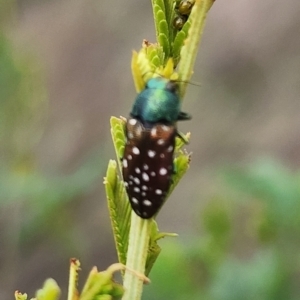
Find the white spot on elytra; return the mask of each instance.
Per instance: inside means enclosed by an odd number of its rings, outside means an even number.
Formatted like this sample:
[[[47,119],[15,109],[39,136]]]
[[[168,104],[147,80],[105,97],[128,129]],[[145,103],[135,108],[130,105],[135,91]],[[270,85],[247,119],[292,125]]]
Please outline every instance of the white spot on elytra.
[[[142,132],[142,128],[139,126],[135,128],[135,132],[136,136],[140,136]]]
[[[138,177],[136,177],[133,179],[135,183],[139,185],[140,183],[140,181]]]
[[[152,150],[148,150],[148,155],[151,159],[152,158],[156,155],[156,152]]]
[[[140,154],[140,150],[136,147],[133,147],[132,150],[133,154],[137,154],[136,155]]]
[[[124,183],[125,187],[128,187],[128,182],[125,181]]]
[[[167,173],[167,169],[166,168],[162,168],[159,170],[159,174],[162,175],[166,175]]]
[[[143,212],[143,216],[146,217],[148,216],[148,213],[147,212]]]
[[[138,174],[142,173],[141,172],[139,168],[135,168],[135,172]]]
[[[169,131],[170,128],[168,126],[164,125],[161,126],[161,127],[163,131]]]
[[[133,176],[131,175],[130,174],[129,179],[133,179]]]
[[[154,171],[153,171],[149,174],[154,177],[156,176],[156,175]]]
[[[141,194],[143,197],[147,195],[145,194],[147,193],[143,192]]]
[[[144,170],[148,170],[149,168],[150,167],[146,164],[144,164],[143,167]]]
[[[130,119],[129,122],[130,125],[134,126],[137,122],[137,120],[135,119]]]
[[[167,149],[168,152],[172,152],[173,148],[173,146],[171,144]]]
[[[133,133],[132,132],[128,132],[128,138],[131,139],[134,137]]]
[[[148,174],[144,172],[142,175],[143,180],[145,181],[149,181],[149,175]]]
[[[133,191],[134,190],[135,191],[133,192],[140,193],[140,189],[138,187],[134,187]]]
[[[146,190],[144,191],[148,190],[148,187],[145,185],[143,185],[142,188],[142,190]]]
[[[123,163],[122,161],[123,165],[123,167],[126,168],[128,167],[128,164],[127,159],[123,159]]]
[[[132,185],[134,183],[131,181],[129,181],[129,185]]]
[[[157,130],[155,126],[153,129],[152,127],[151,134],[153,136],[155,136],[157,134]]]
[[[146,206],[151,206],[152,205],[151,201],[150,201],[146,199],[147,200],[143,200],[143,204]]]
[[[162,195],[162,190],[158,189],[156,189],[155,193],[158,195]]]
[[[157,142],[158,145],[163,145],[165,141],[163,139],[159,139]]]
[[[138,204],[138,199],[134,197],[131,198],[133,199],[131,199],[133,203]]]
[[[128,160],[132,160],[132,155],[130,154],[127,156]]]
[[[164,152],[163,154],[162,152],[160,155],[161,158],[164,158],[165,156]]]

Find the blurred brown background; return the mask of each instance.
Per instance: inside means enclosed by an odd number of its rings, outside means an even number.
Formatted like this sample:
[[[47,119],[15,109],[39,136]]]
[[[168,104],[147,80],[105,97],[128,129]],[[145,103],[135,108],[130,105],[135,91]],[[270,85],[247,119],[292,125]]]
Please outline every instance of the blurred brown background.
[[[16,289],[33,294],[49,276],[55,278],[63,290],[67,286],[69,258],[76,256],[82,263],[82,280],[93,265],[102,269],[117,261],[102,181],[108,160],[115,157],[110,137],[109,116],[127,116],[135,96],[130,67],[132,49],[139,49],[144,38],[155,41],[151,1],[87,1],[77,0],[45,1],[21,0],[14,2],[2,0],[1,28],[15,61],[25,70],[22,74],[28,79],[29,74],[36,83],[26,90],[28,102],[34,112],[28,120],[7,125],[19,137],[12,144],[15,152],[8,147],[13,135],[1,136],[2,164],[0,192],[0,299],[11,299]],[[192,121],[179,124],[181,132],[191,131],[192,137],[188,150],[193,152],[191,168],[159,215],[158,220],[161,231],[177,232],[187,243],[189,235],[201,235],[199,216],[203,207],[214,197],[227,191],[226,185],[218,175],[223,166],[248,165],[260,158],[274,160],[292,172],[299,170],[300,152],[300,75],[300,2],[294,0],[280,1],[251,1],[217,0],[210,11],[192,80],[201,86],[190,85],[182,110],[193,113]],[[247,239],[237,238],[238,247],[246,257],[254,251]],[[236,224],[238,229],[244,218],[242,213]],[[5,115],[9,120],[19,120],[20,113],[17,117]]]

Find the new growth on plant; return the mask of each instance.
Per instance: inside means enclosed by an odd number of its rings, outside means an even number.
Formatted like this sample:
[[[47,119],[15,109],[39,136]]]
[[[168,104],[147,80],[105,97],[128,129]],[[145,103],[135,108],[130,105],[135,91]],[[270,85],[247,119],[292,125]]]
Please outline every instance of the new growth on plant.
[[[190,155],[180,148],[189,141],[190,134],[182,135],[177,130],[176,121],[191,119],[188,114],[181,112],[181,105],[185,92],[187,84],[192,76],[193,68],[207,12],[213,4],[213,0],[152,0],[153,11],[157,43],[152,43],[147,40],[143,41],[141,50],[133,53],[131,65],[134,83],[138,95],[131,110],[130,119],[111,117],[111,131],[118,161],[110,161],[108,167],[105,183],[109,209],[119,260],[132,270],[148,275],[161,250],[156,241],[169,234],[159,232],[154,219],[162,206],[189,167]],[[131,273],[125,271],[124,280],[125,293],[123,299],[133,300],[141,298],[143,282]]]
[[[156,39],[155,44],[144,39],[141,50],[133,52],[131,65],[134,84],[138,95],[131,110],[129,119],[112,117],[110,121],[112,138],[118,160],[109,160],[106,176],[104,182],[109,211],[119,262],[100,272],[95,268],[92,269],[81,292],[77,288],[80,261],[71,258],[68,300],[118,299],[129,300],[141,300],[143,284],[149,282],[148,276],[161,250],[157,241],[166,236],[176,236],[176,234],[160,232],[154,219],[165,202],[189,167],[190,155],[181,148],[190,140],[190,134],[180,134],[177,129],[177,121],[190,119],[189,114],[182,112],[181,107],[187,84],[191,78],[201,36],[207,14],[214,1],[210,0],[152,0]],[[49,279],[36,294],[36,300],[59,300],[60,290],[54,279]],[[123,286],[113,281],[113,273],[121,270],[124,281]],[[27,295],[16,291],[15,300],[27,300]]]

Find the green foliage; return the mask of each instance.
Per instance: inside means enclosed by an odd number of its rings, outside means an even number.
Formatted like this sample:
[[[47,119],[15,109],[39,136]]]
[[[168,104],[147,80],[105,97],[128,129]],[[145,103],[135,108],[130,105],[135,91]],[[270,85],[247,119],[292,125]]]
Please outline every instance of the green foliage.
[[[36,297],[34,298],[30,298],[33,300],[58,300],[60,296],[60,289],[57,284],[53,279],[47,279],[44,284],[43,287],[36,292]],[[27,300],[27,294],[23,294],[18,291],[16,291],[15,294],[15,300]]]
[[[37,170],[35,152],[35,148],[38,143],[43,132],[45,123],[47,119],[47,109],[48,105],[43,73],[40,67],[41,62],[37,61],[32,53],[27,53],[23,48],[21,52],[16,49],[11,41],[0,27],[0,150],[0,207],[1,211],[9,210],[13,207],[22,209],[22,213],[18,220],[7,219],[8,223],[16,221],[19,225],[18,233],[9,232],[8,237],[11,241],[15,241],[17,233],[20,247],[22,248],[29,244],[38,236],[46,235],[50,236],[55,234],[65,240],[70,241],[70,232],[66,229],[71,227],[72,223],[68,211],[62,209],[76,197],[83,194],[99,176],[99,172],[104,166],[99,154],[91,154],[79,168],[72,175],[46,176]],[[12,8],[12,2],[8,2],[0,8]],[[65,243],[68,248],[70,243]],[[61,230],[62,224],[65,230]],[[48,224],[52,224],[50,229]],[[57,211],[61,212],[58,216]]]
[[[157,44],[153,44],[144,39],[142,50],[133,53],[131,66],[135,85],[137,92],[142,91],[147,80],[152,77],[160,75],[173,80],[181,79],[180,90],[180,96],[184,96],[186,83],[191,77],[200,37],[203,29],[205,17],[213,1],[212,0],[196,1],[191,13],[193,21],[186,23],[181,34],[173,27],[176,1],[166,0],[152,0],[153,13],[156,32]],[[165,234],[159,233],[156,225],[153,220],[142,220],[133,213],[130,222],[128,211],[129,202],[126,198],[123,184],[117,174],[116,163],[112,160],[109,164],[105,183],[110,214],[119,259],[123,262],[126,257],[126,266],[143,273],[149,273],[161,250],[156,242],[159,236],[163,237]],[[181,178],[188,169],[190,161],[190,155],[179,149],[184,144],[181,140],[188,140],[189,134],[176,142],[176,147],[174,165],[175,173],[172,179],[172,185],[169,191],[169,196]],[[119,120],[119,125],[116,118],[111,118],[111,124],[112,136],[120,169],[120,163],[126,139],[122,129],[125,120]],[[124,296],[124,300],[139,300],[142,293],[142,283],[126,271],[124,278],[124,286],[127,291]],[[186,50],[183,54],[187,57],[183,63],[188,64],[177,74],[174,70],[179,62],[182,48]],[[128,230],[130,226],[130,233],[128,242]],[[175,49],[176,56],[173,55]]]
[[[156,283],[149,290],[145,289],[145,299],[163,299],[170,298],[176,300],[186,299],[205,300],[238,300],[242,299],[253,300],[297,300],[300,290],[298,283],[300,238],[299,215],[300,195],[299,191],[300,179],[299,172],[292,172],[281,165],[271,160],[262,159],[248,166],[236,168],[227,168],[221,172],[226,184],[222,193],[209,201],[202,211],[200,220],[204,233],[189,238],[188,244],[181,240],[171,242],[167,241],[160,259],[152,273],[152,281]],[[164,275],[170,273],[174,274],[171,278]]]
[[[47,113],[47,104],[43,78],[35,60],[28,56],[22,56],[14,50],[9,40],[0,32],[0,123],[1,155],[3,167],[0,176],[1,203],[2,207],[12,203],[17,204],[26,199],[29,208],[21,222],[21,242],[30,242],[30,235],[37,227],[42,233],[44,221],[56,219],[51,228],[51,232],[61,233],[62,224],[57,217],[57,211],[61,211],[61,207],[74,198],[84,192],[89,185],[97,178],[100,169],[93,157],[93,165],[89,162],[72,175],[52,179],[46,178],[36,170],[33,150],[43,131]],[[194,36],[189,34],[188,29],[194,25],[188,21],[179,36],[186,36],[176,39],[178,32],[172,25],[175,2],[171,0],[153,0],[153,8],[155,20],[157,39],[157,44],[152,44],[146,41],[138,55],[134,54],[132,67],[135,78],[135,83],[138,91],[142,89],[146,80],[155,73],[160,74],[167,78],[178,79],[178,75],[173,71],[179,62],[181,50],[187,38],[194,40]],[[118,254],[120,261],[125,263],[128,245],[130,221],[130,209],[122,180],[118,177],[117,163],[110,160],[105,181],[107,196]],[[99,272],[93,269],[80,296],[76,288],[77,282],[77,269],[69,288],[74,294],[72,299],[111,299],[122,296],[123,288],[112,281],[112,271]],[[159,232],[156,222],[152,219],[149,223],[150,233],[148,237],[150,242],[147,248],[146,274],[149,273],[161,250],[156,241],[166,236],[174,236],[174,234]],[[184,144],[181,139],[176,139],[176,158],[174,162],[176,172],[173,177],[173,183],[170,190],[170,194],[189,167],[190,155],[180,149]],[[112,134],[119,164],[119,168],[124,146],[124,120],[111,118]],[[35,294],[37,299],[50,300],[59,298],[59,290],[54,280],[48,280],[43,287]],[[17,299],[27,299],[27,294],[16,293]],[[67,216],[61,215],[65,228]],[[187,55],[195,56],[196,49]],[[7,4],[6,9],[13,7]],[[177,53],[175,58],[173,52]],[[189,139],[188,134],[185,139]]]
[[[184,44],[184,43],[188,36],[188,32],[191,25],[191,19],[188,19],[181,30],[181,31],[178,32],[174,40],[173,45],[173,55],[175,63],[176,66],[178,62],[179,62],[181,49]]]
[[[119,299],[124,294],[124,290],[122,286],[114,281],[113,276],[116,271],[123,270],[124,266],[120,264],[111,265],[106,271],[99,272],[95,266],[90,272],[81,292],[77,289],[80,269],[80,262],[76,259],[72,258],[70,262],[70,267],[68,295],[68,300],[110,300]],[[31,300],[56,300],[60,299],[60,289],[57,284],[53,279],[47,279],[42,288],[37,291],[35,298],[31,298]],[[27,294],[23,294],[16,290],[15,295],[15,300],[27,300]]]
[[[157,225],[157,224],[153,219],[152,221],[151,228],[149,245],[148,249],[147,258],[145,269],[145,275],[149,274],[153,266],[161,251],[161,247],[158,245],[157,241],[167,236],[174,237],[178,234],[170,233],[159,232]]]
[[[167,4],[167,10],[170,11],[169,4],[164,2],[163,0],[153,0],[152,3],[154,19],[155,23],[156,33],[156,38],[158,42],[163,49],[163,51],[165,55],[165,59],[169,58],[170,53],[170,49],[169,30],[170,22],[167,21],[166,16],[166,8],[165,4]]]
[[[147,299],[151,300],[154,299],[158,300],[163,299],[191,299],[190,297],[193,293],[191,289],[193,289],[193,286],[190,281],[189,267],[186,263],[185,247],[181,244],[180,244],[177,239],[172,241],[168,240],[164,241],[163,246],[164,250],[161,254],[160,258],[156,264],[156,268],[153,269],[151,277],[153,281],[152,285],[144,288],[144,295],[143,299],[147,300]]]
[[[38,140],[42,132],[46,106],[44,86],[42,79],[33,59],[29,55],[16,53],[9,39],[2,33],[0,27],[0,68],[1,72],[0,77],[0,135],[1,145],[0,143],[1,163],[7,165],[21,171],[26,171],[31,169],[33,164],[31,154],[32,149]]]
[[[99,272],[96,268],[93,268],[88,277],[88,278],[80,295],[77,300],[89,300],[93,299],[102,300],[108,300],[119,299],[124,294],[124,290],[121,285],[116,283],[113,279],[113,275],[115,271],[119,271],[122,267],[117,264],[109,267],[107,270]]]
[[[37,291],[36,294],[36,299],[39,300],[58,300],[60,295],[60,290],[56,282],[52,279],[47,279],[44,284],[43,288]]]
[[[9,19],[9,12],[13,12],[13,1],[0,2],[1,14],[8,14],[0,22],[0,154],[0,207],[2,214],[2,233],[4,237],[1,242],[1,249],[19,249],[18,253],[25,258],[29,248],[31,252],[31,245],[39,243],[39,239],[45,236],[49,239],[55,235],[56,242],[62,246],[75,248],[82,245],[73,240],[70,231],[74,222],[71,218],[69,211],[65,209],[66,205],[80,195],[84,194],[94,181],[99,178],[99,172],[103,163],[99,153],[90,155],[83,165],[71,175],[51,176],[46,176],[37,169],[35,153],[35,148],[41,137],[47,117],[47,98],[43,73],[40,67],[41,62],[37,61],[33,53],[26,52],[24,47],[20,53],[4,32],[4,21]],[[51,279],[46,281],[42,289],[37,292],[36,299],[50,300],[59,298],[59,290],[55,282]],[[15,298],[19,300],[27,300],[27,295],[16,291]],[[1,251],[3,260],[12,255]],[[8,273],[2,276],[10,277]]]
[[[123,181],[120,180],[117,173],[117,166],[115,161],[111,160],[109,163],[106,175],[104,182],[105,186],[109,210],[113,231],[119,262],[126,264],[126,255],[128,247],[128,241],[130,226],[131,208],[128,201]]]

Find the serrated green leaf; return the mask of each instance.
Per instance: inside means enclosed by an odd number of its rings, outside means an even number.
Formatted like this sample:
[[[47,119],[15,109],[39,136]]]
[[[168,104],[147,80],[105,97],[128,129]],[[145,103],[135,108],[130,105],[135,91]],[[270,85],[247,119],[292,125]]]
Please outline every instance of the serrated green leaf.
[[[126,139],[124,129],[124,125],[126,121],[119,118],[113,117],[111,117],[110,122],[111,127],[111,131],[113,142],[118,160],[120,162],[124,152],[125,142]]]
[[[36,300],[55,300],[59,299],[61,291],[57,284],[55,280],[50,278],[46,280],[42,288],[36,292]]]
[[[163,49],[164,53],[165,60],[166,59],[168,59],[170,54],[170,48],[169,43],[168,36],[163,33],[158,36],[158,40]]]
[[[154,0],[153,2],[155,6],[161,7],[160,8],[165,14],[165,4],[163,0]]]
[[[156,56],[157,57],[154,57],[151,61],[152,64],[156,66],[162,65],[161,64],[161,63],[160,59]]]
[[[89,274],[86,282],[80,296],[79,300],[101,299],[100,296],[104,299],[112,299],[117,296],[122,296],[124,292],[124,288],[120,285],[114,282],[113,277],[114,272],[120,270],[120,268],[115,268],[113,264],[107,270],[100,272],[97,271],[97,268],[94,267]],[[104,298],[109,297],[111,298]]]
[[[79,260],[75,258],[71,258],[70,261],[69,281],[68,292],[68,299],[73,300],[78,300],[78,294],[79,296],[78,287],[78,282],[80,267],[80,262]]]
[[[155,4],[153,6],[153,11],[155,16],[156,16],[158,17],[154,20],[157,21],[157,25],[158,24],[160,20],[164,19],[164,17],[160,18],[162,17],[159,18],[160,14],[160,12],[164,13],[164,11],[159,5]]]
[[[158,43],[162,46],[164,53],[164,59],[166,60],[169,58],[170,52],[169,27],[169,24],[166,19],[165,6],[163,1],[161,0],[152,0],[153,10],[154,19],[156,31],[156,36]]]
[[[157,243],[157,236],[159,232],[157,224],[155,220],[153,220],[151,226],[150,237],[146,263],[145,268],[145,275],[148,276],[155,262],[161,251],[161,249],[159,245]]]
[[[15,294],[15,300],[27,300],[27,294],[25,293],[23,294],[18,291],[16,291]]]
[[[159,5],[154,3],[153,6],[153,12],[155,25],[157,41],[160,33],[159,28],[159,22],[166,19],[165,18],[164,8],[163,8]],[[155,0],[151,2],[157,2]]]
[[[150,44],[146,49],[147,53],[147,57],[151,64],[153,68],[153,72],[155,72],[154,70],[164,64],[164,55],[162,47],[157,44]]]
[[[171,0],[164,0],[165,12],[166,19],[167,23],[171,25],[172,23],[173,18],[175,11],[174,12],[175,5],[175,1]]]
[[[116,245],[119,262],[125,264],[128,245],[128,238],[130,226],[130,218],[131,208],[127,196],[123,182],[119,178],[117,174],[117,169],[116,162],[111,160],[109,163],[107,171],[107,175],[104,182],[105,186],[108,205],[110,217],[112,225],[114,237]]]
[[[191,158],[190,154],[184,153],[185,152],[180,152],[180,154],[176,157],[174,161],[174,165],[175,173],[172,178],[173,182],[170,188],[168,195],[170,195],[183,176],[186,172],[188,170]]]
[[[145,86],[145,82],[146,82],[151,78],[156,67],[151,62],[148,57],[148,49],[154,49],[156,50],[158,54],[162,53],[161,47],[156,44],[151,44],[147,42],[144,41],[143,46],[143,47],[138,53],[134,51],[133,54],[131,64],[132,73],[134,81],[135,86],[137,93],[141,92],[144,88]],[[159,56],[162,57],[162,55]],[[163,61],[163,59],[160,60]]]
[[[161,251],[161,247],[158,245],[156,241],[151,242],[150,240],[148,251],[147,259],[145,267],[145,275],[148,276],[158,257]]]
[[[157,224],[155,220],[152,220],[149,245],[146,263],[145,271],[145,275],[148,276],[153,266],[161,251],[161,247],[158,245],[157,241],[167,236],[173,236],[171,237],[177,236],[177,234],[171,233],[169,233],[159,232]]]
[[[185,134],[180,133],[180,136],[177,136],[175,142],[175,153],[176,153],[184,146],[189,142],[191,134],[188,131],[188,133],[184,135]]]
[[[170,15],[168,18],[166,14],[168,25],[169,23],[169,38],[170,42],[171,50],[170,56],[173,57],[173,44],[175,36],[176,36],[177,30],[173,25],[173,22],[176,15],[175,12],[175,1],[172,9],[171,10]]]
[[[168,33],[168,25],[165,19],[162,19],[160,20],[158,26],[159,24],[160,35],[163,34],[167,37],[169,36]],[[158,13],[162,16],[160,17],[164,17],[164,14],[162,12]]]
[[[188,36],[188,32],[190,28],[191,24],[191,19],[189,18],[181,30],[182,31],[177,32],[177,33],[174,40],[173,47],[173,57],[175,65],[177,65],[180,59],[180,55],[181,49],[185,42]]]
[[[133,51],[131,63],[131,69],[134,83],[136,91],[139,92],[143,89],[144,85],[144,81],[143,76],[139,62],[139,53],[138,53],[135,51]]]
[[[126,257],[128,245],[128,238],[130,226],[130,219],[131,209],[123,182],[118,175],[116,161],[110,160],[108,167],[106,177],[104,181],[106,192],[110,217],[112,225],[119,261],[124,264],[126,263]],[[120,171],[121,171],[121,165],[120,161],[124,151],[125,139],[125,129],[124,131],[125,120],[124,120],[113,117],[111,119],[111,131],[116,152],[118,158]]]

